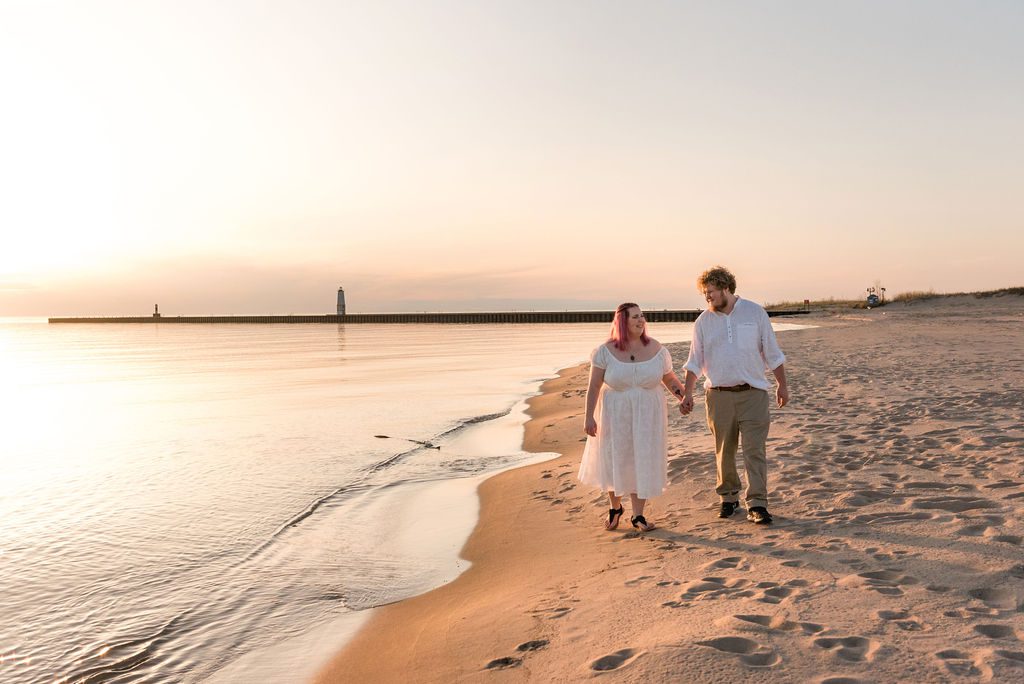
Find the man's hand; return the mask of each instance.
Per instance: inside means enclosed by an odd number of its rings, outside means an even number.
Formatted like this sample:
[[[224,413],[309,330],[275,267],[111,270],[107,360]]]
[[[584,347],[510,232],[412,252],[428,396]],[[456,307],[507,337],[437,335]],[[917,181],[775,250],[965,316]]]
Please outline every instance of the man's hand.
[[[689,415],[693,409],[694,405],[692,394],[686,394],[683,399],[679,404],[679,409],[680,413],[684,416]]]
[[[777,387],[777,404],[779,408],[784,407],[789,401],[789,395],[788,388],[782,384]]]

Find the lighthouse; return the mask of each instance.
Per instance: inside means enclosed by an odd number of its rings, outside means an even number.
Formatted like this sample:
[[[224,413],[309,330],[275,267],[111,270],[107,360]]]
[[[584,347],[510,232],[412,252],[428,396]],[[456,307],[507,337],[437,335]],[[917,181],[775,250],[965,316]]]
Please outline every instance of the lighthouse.
[[[346,315],[346,309],[345,296],[343,288],[339,286],[337,294],[337,315],[342,316]]]

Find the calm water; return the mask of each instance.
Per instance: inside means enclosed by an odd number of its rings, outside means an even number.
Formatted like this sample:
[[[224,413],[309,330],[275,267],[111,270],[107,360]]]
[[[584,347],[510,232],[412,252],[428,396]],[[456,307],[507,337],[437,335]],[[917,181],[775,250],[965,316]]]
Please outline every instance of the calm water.
[[[605,336],[607,325],[369,326],[291,325],[64,325],[0,319],[0,597],[0,682],[106,681],[301,681],[323,662],[362,610],[424,591],[465,569],[456,555],[476,519],[475,485],[482,476],[531,458],[520,452],[523,399],[558,368],[582,361]],[[661,324],[651,329],[663,342],[689,338],[690,324]]]

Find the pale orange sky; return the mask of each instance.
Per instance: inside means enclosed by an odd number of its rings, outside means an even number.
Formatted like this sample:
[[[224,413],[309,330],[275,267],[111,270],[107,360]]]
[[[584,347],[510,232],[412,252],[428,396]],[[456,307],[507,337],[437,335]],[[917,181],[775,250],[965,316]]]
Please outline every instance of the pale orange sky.
[[[156,302],[166,314],[331,312],[337,286],[345,286],[351,311],[606,308],[630,298],[649,308],[702,306],[693,279],[707,265],[725,263],[739,276],[739,293],[757,301],[860,296],[879,280],[890,292],[979,290],[1021,285],[1019,261],[1024,253],[1024,207],[1019,189],[1024,163],[1024,47],[1024,6],[1013,2],[810,3],[414,2],[97,2],[0,0],[0,188],[0,227],[0,316],[149,313]]]

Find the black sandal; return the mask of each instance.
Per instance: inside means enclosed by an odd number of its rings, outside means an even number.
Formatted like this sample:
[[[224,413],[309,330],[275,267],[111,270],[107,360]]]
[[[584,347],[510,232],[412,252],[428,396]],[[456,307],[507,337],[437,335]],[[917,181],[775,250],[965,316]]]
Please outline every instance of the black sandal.
[[[610,531],[614,530],[618,527],[620,519],[624,512],[624,508],[621,506],[618,508],[610,508],[608,520],[606,524],[606,529]]]
[[[655,525],[648,523],[643,515],[639,515],[631,518],[631,523],[633,527],[645,532],[655,529]]]

